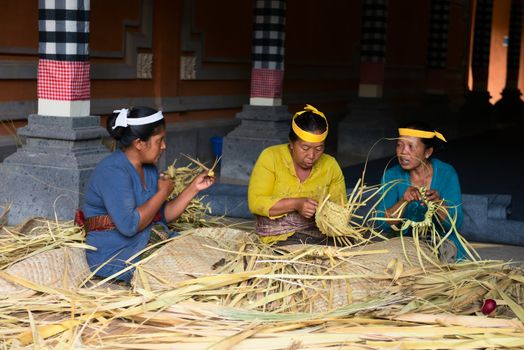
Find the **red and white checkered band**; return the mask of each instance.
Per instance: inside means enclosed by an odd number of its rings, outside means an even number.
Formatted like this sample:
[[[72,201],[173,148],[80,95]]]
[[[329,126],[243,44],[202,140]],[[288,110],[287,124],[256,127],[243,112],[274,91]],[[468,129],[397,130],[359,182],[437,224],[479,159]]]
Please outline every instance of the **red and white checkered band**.
[[[282,86],[284,71],[282,70],[267,69],[261,68],[253,68],[251,75],[251,97],[279,98],[282,96]]]
[[[40,59],[38,70],[38,98],[42,99],[59,100],[63,101],[86,100],[90,99],[90,66],[89,61],[60,61],[44,59]]]

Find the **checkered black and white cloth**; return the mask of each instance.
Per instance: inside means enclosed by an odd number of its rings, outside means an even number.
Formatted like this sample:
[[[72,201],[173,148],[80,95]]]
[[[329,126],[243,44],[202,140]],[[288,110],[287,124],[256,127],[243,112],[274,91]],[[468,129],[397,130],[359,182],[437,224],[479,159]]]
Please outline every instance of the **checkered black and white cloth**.
[[[447,63],[448,34],[449,26],[449,20],[450,0],[431,0],[430,28],[429,33],[429,40],[427,50],[427,68],[441,69],[446,67]]]
[[[254,68],[283,69],[284,57],[285,23],[286,2],[283,0],[255,0],[255,16],[253,46],[253,56]]]
[[[39,0],[39,51],[38,86],[38,98],[43,99],[67,101],[90,99],[89,50],[89,24],[90,4],[89,0]]]
[[[492,15],[493,7],[493,0],[478,0],[476,8],[474,28],[474,37],[472,59],[472,67],[474,71],[480,68],[485,69],[489,69],[489,62],[491,38]],[[485,78],[487,79],[487,73]]]
[[[278,98],[282,97],[282,85],[284,73],[284,53],[285,31],[286,0],[255,0],[253,46],[253,65],[251,77],[251,97]]]
[[[387,0],[363,0],[362,19],[361,50],[361,61],[379,63],[384,62],[385,56],[387,24]]]
[[[39,0],[39,50],[40,58],[56,60],[75,61],[83,61],[88,60],[89,56],[88,48],[89,36],[89,0]]]

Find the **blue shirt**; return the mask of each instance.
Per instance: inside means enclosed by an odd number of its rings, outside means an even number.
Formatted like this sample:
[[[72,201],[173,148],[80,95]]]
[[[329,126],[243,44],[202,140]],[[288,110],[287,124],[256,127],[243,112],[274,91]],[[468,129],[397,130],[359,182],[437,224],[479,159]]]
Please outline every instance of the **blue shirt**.
[[[150,238],[152,223],[142,230],[138,229],[140,218],[137,208],[150,199],[157,191],[158,172],[155,165],[143,165],[145,186],[141,183],[141,179],[137,171],[122,151],[118,150],[105,158],[97,165],[91,176],[85,195],[84,214],[86,218],[102,215],[109,215],[116,226],[116,230],[98,231],[87,232],[87,244],[96,247],[96,251],[86,250],[87,261],[93,271],[101,265],[111,259],[111,261],[99,269],[96,274],[103,277],[108,277],[128,266],[125,261],[145,248]],[[133,273],[133,268],[116,278],[121,280],[129,282]],[[136,262],[139,258],[135,258],[132,262]]]
[[[431,162],[433,169],[433,174],[430,187],[438,192],[440,196],[448,207],[448,213],[451,218],[456,218],[455,225],[457,230],[460,229],[463,220],[462,201],[461,191],[458,176],[455,170],[452,166],[437,159],[432,158]],[[385,172],[382,180],[382,184],[386,184],[396,180],[401,180],[384,188],[384,192],[387,192],[381,203],[377,206],[377,217],[384,217],[386,209],[390,208],[401,199],[408,187],[412,186],[410,178],[410,173],[397,164]],[[403,213],[403,218],[415,221],[423,221],[427,207],[419,201],[412,201],[406,207]],[[453,231],[449,237],[457,247],[457,260],[461,260],[465,258],[465,250]],[[443,230],[440,228],[441,224],[444,230],[441,234],[445,234],[451,229],[451,223],[448,216],[446,219],[435,225],[439,231]],[[380,229],[391,230],[387,222],[378,220]]]

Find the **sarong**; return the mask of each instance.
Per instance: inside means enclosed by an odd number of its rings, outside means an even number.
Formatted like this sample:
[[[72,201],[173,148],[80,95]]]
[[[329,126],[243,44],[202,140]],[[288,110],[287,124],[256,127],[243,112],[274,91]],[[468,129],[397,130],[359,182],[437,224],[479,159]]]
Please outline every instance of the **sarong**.
[[[276,219],[272,219],[262,216],[256,216],[256,232],[261,236],[261,240],[267,243],[277,242],[280,244],[293,244],[300,243],[321,244],[325,242],[327,237],[320,232],[316,225],[314,218],[306,218],[296,212],[292,212],[283,217]]]

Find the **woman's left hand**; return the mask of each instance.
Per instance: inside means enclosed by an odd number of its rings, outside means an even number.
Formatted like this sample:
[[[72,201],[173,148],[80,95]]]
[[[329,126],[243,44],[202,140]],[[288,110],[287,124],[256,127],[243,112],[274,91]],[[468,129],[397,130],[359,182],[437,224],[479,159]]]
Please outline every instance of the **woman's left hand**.
[[[426,191],[426,196],[427,200],[433,202],[440,201],[441,199],[440,195],[438,192],[438,191],[430,189],[431,190]]]
[[[215,181],[215,177],[208,176],[208,172],[204,171],[198,175],[194,178],[191,184],[195,187],[196,190],[200,191],[209,188]]]

